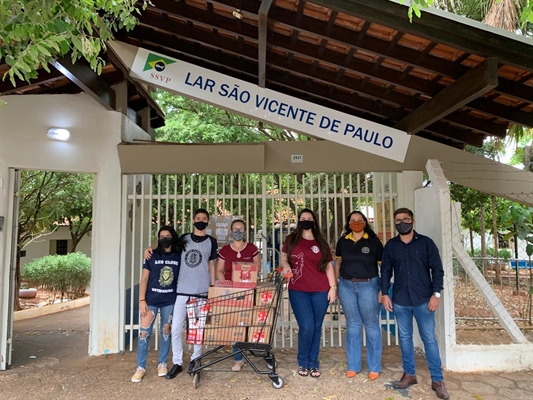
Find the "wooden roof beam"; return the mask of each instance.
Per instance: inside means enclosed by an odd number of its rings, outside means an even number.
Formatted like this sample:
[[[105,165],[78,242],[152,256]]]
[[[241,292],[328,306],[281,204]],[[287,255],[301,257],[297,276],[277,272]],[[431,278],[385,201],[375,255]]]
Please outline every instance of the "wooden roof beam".
[[[111,111],[115,109],[116,94],[114,90],[100,77],[94,72],[84,60],[79,60],[74,64],[69,56],[52,59],[51,64],[59,71],[82,90],[94,99],[106,109]]]
[[[258,28],[258,65],[259,69],[258,74],[258,84],[260,88],[265,88],[266,75],[266,58],[267,48],[268,14],[270,8],[273,0],[264,0],[261,4],[258,14],[259,25]]]
[[[513,40],[507,36],[489,30],[485,30],[468,24],[466,20],[460,22],[455,20],[437,15],[431,12],[423,12],[422,18],[418,18],[411,23],[407,15],[407,6],[386,0],[313,0],[313,3],[334,10],[424,38],[474,54],[484,57],[497,57],[500,61],[528,71],[533,73],[533,54],[531,50],[531,45],[519,39]]]
[[[456,81],[437,94],[430,100],[425,103],[394,126],[395,128],[406,132],[409,134],[414,134],[456,110],[469,103],[480,96],[488,92],[498,85],[498,62],[496,58],[492,57],[487,59],[472,69]]]
[[[38,71],[38,76],[36,79],[32,79],[29,83],[16,78],[15,79],[16,85],[15,88],[7,77],[4,81],[0,81],[0,95],[7,95],[21,91],[28,90],[30,87],[44,85],[50,82],[53,82],[64,75],[55,68],[50,68],[50,72],[45,71],[43,68]]]

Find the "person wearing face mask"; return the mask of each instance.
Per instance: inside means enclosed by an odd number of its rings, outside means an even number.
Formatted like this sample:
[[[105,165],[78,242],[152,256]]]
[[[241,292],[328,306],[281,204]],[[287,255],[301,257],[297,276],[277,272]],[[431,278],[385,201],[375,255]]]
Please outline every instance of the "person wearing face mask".
[[[208,288],[215,284],[215,261],[218,257],[218,245],[215,238],[205,233],[209,222],[209,212],[204,209],[197,209],[193,215],[193,221],[194,231],[180,236],[185,243],[185,249],[181,255],[180,275],[177,283],[176,296],[172,321],[172,354],[173,365],[164,377],[168,379],[174,379],[182,370],[183,357],[182,334],[186,322],[187,314],[186,304],[192,297],[207,297]],[[194,345],[191,360],[201,356],[202,345]],[[145,259],[149,259],[153,249],[147,248],[144,254]]]
[[[175,290],[180,270],[181,254],[184,249],[184,241],[179,238],[173,227],[164,225],[158,232],[158,245],[151,259],[144,261],[139,289],[140,328],[137,351],[137,369],[130,381],[135,382],[141,382],[145,374],[149,345],[155,319],[159,311],[161,320],[161,336],[159,356],[157,371],[159,376],[165,376],[167,372],[167,360],[170,348],[171,338],[171,324],[176,294]]]
[[[258,248],[253,244],[245,241],[246,225],[242,219],[232,220],[230,228],[232,242],[222,247],[219,252],[219,257],[216,266],[216,278],[221,281],[225,280],[232,281],[232,267],[234,262],[243,262],[252,263],[260,268],[260,258]],[[235,354],[235,364],[232,368],[233,371],[240,371],[244,365],[242,353]],[[238,350],[235,346],[234,351]]]
[[[314,378],[320,377],[319,364],[318,358],[320,345],[322,325],[328,306],[336,300],[337,294],[337,289],[331,251],[318,226],[318,222],[315,214],[312,210],[305,208],[299,212],[297,229],[286,237],[282,249],[281,265],[283,275],[292,274],[288,284],[289,300],[298,325],[298,374],[303,377],[310,376]]]
[[[438,345],[435,335],[435,321],[434,314],[440,304],[444,273],[438,249],[433,240],[416,232],[413,228],[415,222],[413,212],[406,208],[400,208],[394,212],[394,222],[399,235],[389,240],[384,248],[381,269],[381,287],[383,295],[382,302],[387,311],[394,311],[397,321],[403,369],[403,374],[400,380],[393,387],[400,389],[404,389],[412,385],[417,384],[413,338],[413,316],[417,323],[432,381],[432,388],[440,399],[449,399],[449,395],[444,384]],[[392,300],[387,296],[392,276],[394,277]]]
[[[378,265],[382,258],[383,246],[381,241],[369,226],[366,216],[361,211],[352,211],[346,219],[345,232],[337,242],[336,253],[335,273],[339,283],[339,299],[347,322],[346,350],[348,363],[346,374],[347,378],[353,378],[361,371],[362,343],[362,328],[365,327],[366,337],[366,355],[369,379],[374,380],[378,378],[381,371],[382,340],[379,316],[381,307],[379,298],[380,284]]]

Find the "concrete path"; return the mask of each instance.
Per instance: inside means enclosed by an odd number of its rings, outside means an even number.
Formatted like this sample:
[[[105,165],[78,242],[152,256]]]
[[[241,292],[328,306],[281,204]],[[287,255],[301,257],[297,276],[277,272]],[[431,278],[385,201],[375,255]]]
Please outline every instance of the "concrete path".
[[[242,372],[236,373],[229,371],[233,363],[230,358],[213,366],[223,372],[202,371],[199,389],[193,387],[192,378],[184,372],[172,381],[156,376],[157,352],[150,352],[147,374],[142,383],[134,384],[129,381],[136,367],[135,352],[95,357],[87,357],[88,339],[88,318],[89,306],[79,308],[15,323],[13,363],[11,369],[0,373],[0,399],[160,399],[318,399],[325,400],[350,399],[381,400],[410,399],[438,399],[430,388],[431,383],[425,361],[422,355],[417,356],[417,367],[418,384],[404,391],[392,390],[390,385],[402,375],[400,353],[397,347],[384,348],[383,371],[378,381],[368,381],[365,371],[353,379],[345,378],[345,353],[343,349],[322,349],[320,355],[322,376],[318,379],[299,377],[296,373],[296,349],[275,349],[278,364],[277,373],[283,378],[285,386],[278,390],[273,388],[268,377],[254,373],[250,366],[245,366]],[[444,372],[445,380],[452,399],[499,400],[533,399],[533,372],[466,374]],[[266,370],[264,360],[258,359],[257,366]]]

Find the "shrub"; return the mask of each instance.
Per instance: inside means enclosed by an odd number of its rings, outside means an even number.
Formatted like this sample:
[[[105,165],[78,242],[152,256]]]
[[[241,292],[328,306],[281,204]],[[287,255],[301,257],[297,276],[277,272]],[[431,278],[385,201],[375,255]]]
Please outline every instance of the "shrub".
[[[77,252],[66,255],[51,255],[36,259],[25,265],[22,274],[22,278],[32,286],[37,287],[41,287],[47,290],[61,293],[62,295],[67,294],[72,298],[78,298],[83,296],[87,287],[90,283],[91,271],[91,259],[82,253]]]

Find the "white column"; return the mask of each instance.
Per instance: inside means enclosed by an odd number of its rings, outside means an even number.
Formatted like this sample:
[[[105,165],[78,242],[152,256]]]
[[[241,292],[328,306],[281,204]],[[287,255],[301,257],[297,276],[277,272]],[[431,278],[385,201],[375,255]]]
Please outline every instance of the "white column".
[[[402,173],[397,174],[397,189],[398,195],[397,204],[397,208],[404,207],[414,210],[414,194],[415,190],[423,187],[423,171],[402,171]]]
[[[7,234],[8,228],[11,224],[8,214],[9,194],[8,192],[9,182],[8,168],[4,165],[0,155],[0,217],[4,218],[3,228],[0,232],[0,370],[6,370],[7,353],[6,355],[7,344],[6,342],[7,336],[9,308],[11,303],[8,298],[9,294],[9,266],[10,252],[7,250],[11,248],[7,242],[10,235]],[[0,141],[2,133],[0,131]]]
[[[112,147],[102,147],[103,151],[110,153],[106,163],[102,165],[95,177],[93,212],[92,253],[91,298],[89,348],[89,355],[96,355],[114,353],[121,351],[123,328],[120,317],[123,312],[123,284],[120,279],[121,211],[121,173],[116,149]]]

